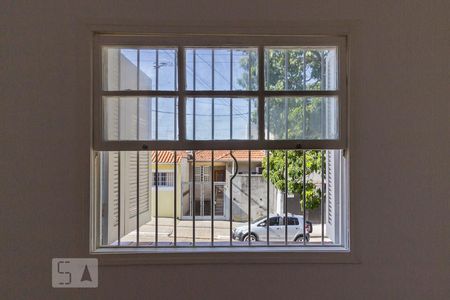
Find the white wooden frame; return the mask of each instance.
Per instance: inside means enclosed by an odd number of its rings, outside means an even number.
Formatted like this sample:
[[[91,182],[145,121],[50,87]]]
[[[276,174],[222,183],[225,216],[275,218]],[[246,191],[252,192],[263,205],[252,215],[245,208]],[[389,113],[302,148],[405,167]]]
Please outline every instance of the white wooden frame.
[[[355,214],[350,209],[350,190],[349,179],[350,163],[348,159],[348,68],[348,40],[349,24],[338,24],[342,30],[326,30],[334,27],[320,26],[321,30],[332,32],[333,35],[315,35],[280,34],[280,30],[272,30],[274,34],[260,34],[258,33],[267,29],[259,28],[250,31],[258,34],[245,34],[240,33],[235,35],[210,33],[202,34],[174,34],[169,30],[160,28],[164,34],[140,34],[130,35],[122,32],[148,32],[149,27],[126,27],[113,25],[89,27],[90,35],[93,31],[92,73],[93,77],[93,148],[91,182],[90,229],[90,254],[96,254],[102,264],[107,264],[176,263],[190,264],[207,263],[348,263],[358,263],[359,259],[355,253],[354,222],[350,223],[350,215]],[[142,248],[99,248],[97,243],[98,221],[98,190],[95,188],[98,176],[98,157],[95,151],[130,150],[150,149],[155,150],[178,149],[182,150],[249,149],[344,149],[347,158],[344,168],[344,184],[343,191],[345,207],[344,212],[347,231],[343,234],[347,246],[294,248],[290,247],[253,248],[158,248],[154,249]],[[320,95],[324,96],[337,95],[339,99],[339,140],[305,141],[265,141],[263,132],[258,133],[261,138],[256,141],[187,141],[183,139],[174,142],[158,141],[122,141],[116,142],[103,140],[103,119],[101,97],[109,92],[101,92],[101,62],[100,49],[101,45],[154,46],[170,45],[175,47],[204,46],[212,47],[217,46],[246,46],[262,44],[269,46],[296,46],[303,47],[338,46],[338,76],[337,91],[302,91],[273,93],[273,95],[302,96],[311,96]],[[159,96],[172,94],[153,91],[126,91],[127,96]],[[221,96],[220,92],[199,91],[197,95]],[[226,91],[225,96],[244,96],[241,92]],[[305,32],[315,32],[309,23]],[[288,32],[296,32],[296,28],[288,26]],[[350,253],[350,232],[352,237],[352,250]],[[264,96],[271,96],[271,92],[266,92]],[[264,117],[258,121],[264,125]],[[117,95],[126,96],[121,91]],[[247,95],[255,92],[242,92]],[[131,260],[128,254],[134,254]],[[260,82],[264,80],[259,74]],[[115,253],[114,257],[107,254]],[[189,32],[187,29],[180,32]],[[180,91],[173,93],[179,95]],[[240,28],[237,32],[243,32]]]

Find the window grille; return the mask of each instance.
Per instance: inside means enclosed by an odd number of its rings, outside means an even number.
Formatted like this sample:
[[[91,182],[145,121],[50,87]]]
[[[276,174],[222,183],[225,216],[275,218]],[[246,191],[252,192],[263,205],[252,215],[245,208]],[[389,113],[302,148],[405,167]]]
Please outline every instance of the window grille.
[[[157,173],[153,173],[153,186],[159,185],[157,186],[161,187],[173,187],[174,185],[174,173],[172,172],[161,172]]]

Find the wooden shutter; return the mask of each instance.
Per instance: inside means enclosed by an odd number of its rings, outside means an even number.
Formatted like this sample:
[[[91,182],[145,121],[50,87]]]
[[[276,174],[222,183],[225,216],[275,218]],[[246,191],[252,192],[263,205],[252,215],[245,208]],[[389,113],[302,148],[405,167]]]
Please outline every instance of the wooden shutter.
[[[110,176],[111,180],[110,185],[110,191],[109,198],[112,204],[112,225],[117,227],[119,216],[119,152],[112,152],[109,156],[109,160]]]
[[[130,152],[125,152],[125,157],[126,155],[125,161],[126,177],[124,181],[126,186],[126,191],[125,198],[128,204],[128,213],[129,211],[128,218],[130,219],[135,217],[137,213],[137,158],[138,154],[134,151]]]
[[[108,213],[105,216],[103,235],[104,233],[103,243],[111,243],[117,240],[119,219],[120,178],[120,162],[119,157],[120,153],[116,151],[111,152],[106,152],[102,157],[104,164],[105,179],[103,177],[104,193],[104,211]],[[107,102],[105,108],[108,112],[105,121],[109,129],[108,134],[109,138],[118,138],[119,134],[119,99],[113,99]]]

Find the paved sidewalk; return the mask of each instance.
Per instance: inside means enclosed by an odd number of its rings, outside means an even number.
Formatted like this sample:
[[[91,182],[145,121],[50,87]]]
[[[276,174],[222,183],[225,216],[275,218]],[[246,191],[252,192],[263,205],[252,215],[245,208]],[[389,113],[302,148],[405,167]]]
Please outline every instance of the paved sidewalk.
[[[174,222],[173,218],[158,218],[158,242],[173,242],[174,236]],[[192,242],[193,238],[193,220],[180,220],[176,219],[176,230],[177,242]],[[211,220],[196,220],[195,225],[195,238],[196,242],[211,242]],[[225,242],[230,240],[230,221],[216,220],[214,222],[214,242]],[[141,243],[155,242],[156,226],[155,217],[153,220],[143,225],[139,229],[139,239]],[[321,243],[321,224],[313,224],[313,232],[310,239],[311,243]],[[120,239],[123,242],[136,242],[136,229]],[[240,222],[233,222],[233,228],[245,225],[248,223]],[[325,231],[325,242],[330,242]]]

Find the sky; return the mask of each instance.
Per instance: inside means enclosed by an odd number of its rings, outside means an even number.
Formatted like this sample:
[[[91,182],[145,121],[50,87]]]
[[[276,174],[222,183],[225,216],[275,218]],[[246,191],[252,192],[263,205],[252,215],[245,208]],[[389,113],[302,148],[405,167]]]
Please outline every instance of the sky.
[[[186,98],[186,139],[191,140],[236,140],[257,139],[257,98],[218,98],[203,97],[199,98]],[[241,85],[242,80],[248,82],[248,71],[242,63],[252,55],[257,58],[257,48],[187,48],[185,53],[186,63],[186,90],[207,91],[222,90],[226,91],[248,89],[248,84]],[[177,49],[152,48],[128,49],[121,48],[121,58],[127,60],[140,69],[136,74],[136,78],[130,80],[128,71],[122,89],[173,91],[177,91]],[[293,49],[289,50],[271,49],[266,49],[266,55],[272,57],[270,53],[278,53],[272,62],[278,62],[281,54],[281,58],[285,57],[286,65],[270,64],[270,73],[275,82],[285,83],[284,87],[270,87],[274,89],[289,89],[289,85],[300,86],[305,89],[317,89],[315,82],[319,82],[319,88],[324,89],[323,82],[329,85],[331,90],[335,89],[335,75],[327,74],[326,81],[322,82],[311,76],[312,64],[317,56],[320,62],[332,52],[336,55],[336,50],[330,49],[319,49],[309,52],[312,60],[311,65],[305,60],[306,54],[311,49]],[[173,140],[176,135],[177,99],[160,97],[156,98],[148,98],[152,112],[151,125],[153,133],[149,139]],[[304,77],[309,78],[304,84],[299,83],[299,77],[297,72],[303,72],[301,68],[284,67],[289,63],[293,61],[306,63]],[[289,104],[289,111],[303,108],[304,97],[284,98]],[[276,118],[273,118],[269,130],[275,139],[288,138],[287,134],[274,134]],[[310,115],[306,115],[308,120],[318,122],[327,122],[327,120],[318,120],[316,116],[314,121]],[[292,139],[308,138],[305,136],[296,136]],[[257,69],[257,59],[251,67]],[[158,134],[154,133],[157,119]],[[322,53],[320,57],[313,53]],[[327,102],[327,97],[321,97]],[[252,81],[258,82],[256,77]],[[287,109],[285,115],[289,113]]]
[[[247,139],[249,135],[249,106],[251,114],[256,112],[257,99],[241,98],[230,99],[228,98],[187,98],[186,103],[186,131],[188,139],[207,140],[214,139],[218,140],[239,139]],[[224,49],[186,49],[186,90],[243,90],[238,80],[243,77],[244,71],[241,65],[241,59],[248,55],[249,51],[256,53],[256,49],[245,49],[248,51]],[[172,91],[177,89],[176,49],[140,49],[138,54],[137,49],[121,49],[121,54],[137,67],[139,59],[139,68],[147,76],[139,78],[139,89]],[[158,139],[174,139],[173,126],[174,103],[161,98],[158,102]],[[253,139],[257,138],[256,132],[257,124],[251,123],[251,129],[250,134]],[[214,109],[214,123],[212,115]]]

